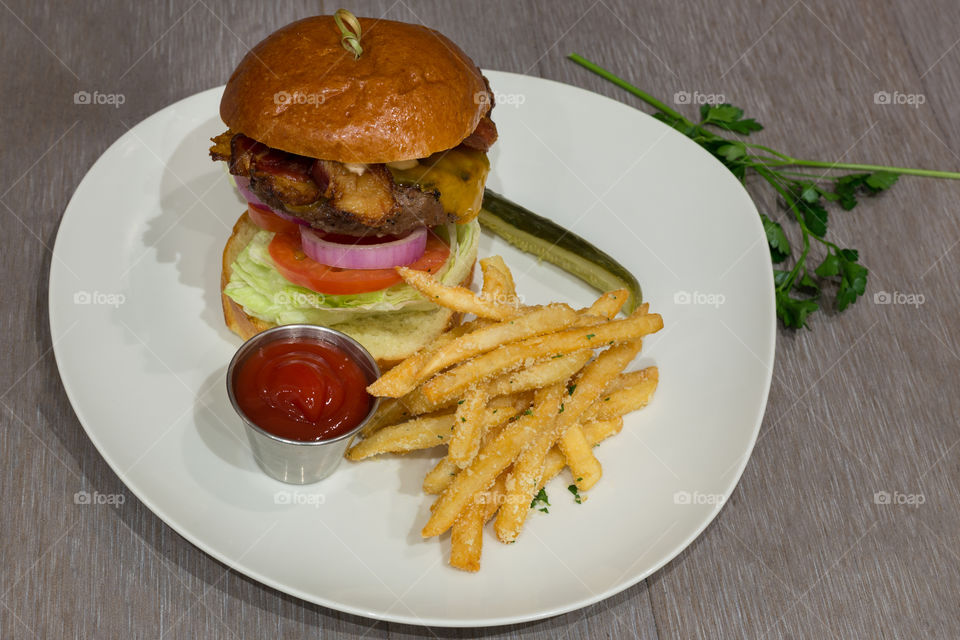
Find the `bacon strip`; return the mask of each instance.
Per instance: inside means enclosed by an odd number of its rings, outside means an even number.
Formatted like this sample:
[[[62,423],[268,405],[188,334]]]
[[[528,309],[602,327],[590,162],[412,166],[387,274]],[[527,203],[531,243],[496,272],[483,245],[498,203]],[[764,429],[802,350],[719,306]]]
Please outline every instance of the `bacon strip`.
[[[498,137],[498,133],[495,123],[487,116],[483,116],[472,134],[462,141],[461,145],[484,152],[488,151]]]

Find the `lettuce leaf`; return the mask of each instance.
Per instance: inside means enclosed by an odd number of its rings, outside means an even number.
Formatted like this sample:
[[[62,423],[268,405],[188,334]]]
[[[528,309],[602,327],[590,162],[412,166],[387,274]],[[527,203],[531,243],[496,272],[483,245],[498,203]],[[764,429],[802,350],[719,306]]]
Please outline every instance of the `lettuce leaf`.
[[[403,282],[378,292],[349,295],[325,295],[290,283],[275,269],[267,247],[275,234],[261,229],[233,262],[231,279],[223,291],[250,315],[274,324],[310,323],[330,326],[354,319],[361,315],[401,310],[407,311],[430,310],[435,305]],[[451,254],[438,276],[444,284],[453,285],[462,281],[473,267],[479,239],[479,223],[475,220],[464,225],[451,225],[435,230],[441,234],[446,233],[451,246]]]

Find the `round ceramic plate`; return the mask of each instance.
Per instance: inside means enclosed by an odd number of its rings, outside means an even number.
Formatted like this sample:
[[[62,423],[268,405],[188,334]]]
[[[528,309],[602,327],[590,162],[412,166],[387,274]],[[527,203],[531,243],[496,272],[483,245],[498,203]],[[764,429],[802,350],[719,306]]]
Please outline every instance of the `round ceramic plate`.
[[[637,583],[675,557],[708,525],[733,491],[753,447],[766,403],[774,357],[775,323],[771,266],[760,220],[748,195],[728,171],[689,140],[637,110],[584,90],[532,77],[488,71],[498,104],[494,114],[501,137],[491,153],[491,188],[583,236],[622,262],[639,278],[652,311],[662,314],[666,328],[648,339],[635,367],[657,364],[661,383],[650,406],[626,417],[623,432],[596,450],[605,474],[582,505],[573,502],[568,471],[549,484],[550,513],[532,512],[517,544],[501,545],[487,528],[480,572],[470,575],[448,567],[449,535],[424,541],[419,534],[432,500],[419,487],[440,451],[342,465],[332,477],[314,486],[292,487],[267,478],[256,465],[225,391],[224,372],[241,341],[223,326],[219,289],[221,251],[242,206],[221,165],[208,158],[209,138],[225,130],[217,115],[222,87],[174,103],[134,127],[104,153],[82,181],[65,212],[56,240],[50,276],[50,319],[56,357],[66,392],[90,439],[129,489],[178,533],[225,564],[273,588],[328,607],[373,618],[425,625],[484,626],[543,618],[592,604]],[[559,301],[586,306],[598,294],[569,274],[517,251],[484,232],[480,255],[502,254],[515,272],[519,293],[531,304]]]

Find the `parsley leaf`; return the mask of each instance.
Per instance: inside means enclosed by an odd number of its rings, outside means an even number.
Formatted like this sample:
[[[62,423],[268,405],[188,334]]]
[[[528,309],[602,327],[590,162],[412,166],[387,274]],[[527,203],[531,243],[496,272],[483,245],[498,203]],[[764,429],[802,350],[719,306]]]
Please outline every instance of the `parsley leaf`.
[[[766,215],[761,213],[760,215],[763,223],[764,230],[771,254],[771,258],[774,263],[781,263],[790,255],[791,249],[789,241],[781,225],[777,222],[772,220]]]
[[[531,502],[530,508],[535,508],[538,503],[542,504],[546,506],[550,506],[548,496],[544,488],[540,488],[539,492],[535,495]]]

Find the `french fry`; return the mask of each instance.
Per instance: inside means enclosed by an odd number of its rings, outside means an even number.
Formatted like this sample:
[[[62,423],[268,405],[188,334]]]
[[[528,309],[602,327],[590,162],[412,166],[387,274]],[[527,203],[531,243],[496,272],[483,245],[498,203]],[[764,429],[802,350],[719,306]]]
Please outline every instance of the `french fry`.
[[[483,540],[483,530],[485,510],[485,505],[471,503],[464,508],[455,521],[452,527],[451,540],[450,565],[458,569],[471,572],[479,571]]]
[[[559,354],[564,354],[631,340],[659,330],[663,326],[661,317],[657,314],[642,314],[638,312],[623,320],[614,320],[587,329],[579,328],[532,338],[503,346],[458,365],[426,382],[421,388],[423,395],[429,400],[436,402],[440,398],[461,392],[468,387],[502,371],[514,369],[544,357]]]
[[[367,387],[367,391],[374,396],[398,398],[411,391],[418,383],[410,383],[422,369],[424,364],[429,360],[435,352],[464,335],[488,325],[488,320],[478,319],[458,326],[437,337],[432,344],[400,362]]]
[[[584,491],[595,485],[602,475],[602,466],[593,453],[592,448],[587,441],[580,426],[574,424],[561,436],[558,442],[559,447],[565,458],[567,464],[570,468],[577,488]]]
[[[499,300],[516,303],[517,299],[515,284],[512,273],[501,256],[493,256],[479,260],[483,276],[482,294],[488,299]]]
[[[613,389],[608,388],[594,403],[586,415],[584,419],[609,420],[642,408],[648,404],[658,384],[658,369],[653,366],[642,370],[623,374],[612,383]],[[617,383],[625,385],[617,388]]]
[[[553,356],[522,369],[504,374],[490,380],[487,384],[491,398],[511,392],[525,391],[545,387],[557,382],[566,380],[576,373],[594,356],[591,350],[584,350],[568,354],[563,354],[558,358]]]
[[[576,312],[565,304],[552,304],[544,307],[526,309],[514,319],[484,327],[460,337],[436,351],[424,365],[417,377],[417,384],[438,372],[456,363],[490,351],[502,345],[557,331],[571,324],[577,317]]]
[[[651,373],[646,369],[627,372],[622,373],[610,383],[605,391],[608,394],[621,389],[632,386],[646,379]]]
[[[602,474],[602,467],[593,454],[592,449],[578,423],[581,418],[595,400],[635,357],[641,348],[641,340],[633,340],[607,349],[586,366],[570,388],[570,399],[566,403],[566,410],[558,421],[561,434],[559,444],[574,477],[575,483],[580,490],[588,490],[597,482]]]
[[[431,274],[427,272],[414,270],[407,267],[396,267],[397,272],[407,284],[416,289],[434,303],[462,313],[471,313],[480,318],[486,318],[496,320],[507,320],[517,315],[519,311],[518,306],[500,303],[478,296],[464,287],[443,285]]]
[[[451,566],[466,571],[475,572],[479,570],[482,550],[482,534],[483,526],[496,512],[503,499],[503,489],[506,476],[504,471],[489,490],[478,493],[456,518],[451,531],[451,551],[450,562]]]
[[[499,475],[491,488],[486,491],[487,497],[485,501],[484,518],[484,522],[489,521],[496,513],[504,501],[505,493],[505,485],[510,469],[510,467]]]
[[[454,424],[454,430],[449,443],[448,456],[453,463],[460,469],[467,467],[476,455],[479,449],[482,436],[484,432],[489,425],[485,423],[485,413],[484,409],[489,399],[487,389],[481,385],[467,391],[456,410]]]
[[[355,461],[383,453],[401,453],[428,448],[447,443],[452,432],[454,421],[454,412],[449,412],[419,417],[402,423],[382,428],[371,435],[352,445],[346,453],[347,459]]]
[[[617,315],[629,297],[629,292],[625,289],[617,289],[605,293],[598,298],[585,312],[587,315],[600,316],[612,319]]]
[[[422,487],[424,492],[428,494],[439,494],[443,492],[450,483],[459,470],[457,466],[448,456],[444,456],[437,463],[425,476]]]
[[[623,429],[623,419],[618,417],[612,420],[604,421],[593,421],[585,423],[581,427],[587,441],[594,448],[600,442],[607,438],[617,434]],[[554,446],[545,457],[543,470],[537,491],[558,474],[566,467],[566,460],[558,446]]]
[[[425,538],[439,535],[450,528],[457,516],[474,494],[491,486],[497,477],[537,435],[542,430],[551,428],[556,414],[549,411],[545,403],[550,401],[550,388],[537,391],[533,407],[503,429],[492,442],[483,448],[468,469],[458,474],[436,502],[431,516],[421,532]]]
[[[495,524],[495,531],[500,541],[506,543],[515,541],[523,525],[542,473],[544,459],[559,435],[554,428],[548,428],[541,431],[521,453],[514,463],[506,482],[506,496],[499,510]],[[557,383],[545,389],[544,408],[540,410],[551,411],[554,418],[558,415],[561,401],[568,391],[565,383]]]
[[[366,437],[383,427],[390,424],[395,424],[400,421],[405,417],[406,412],[403,406],[395,399],[389,398],[381,401],[377,411],[371,419],[361,430],[360,435]]]

